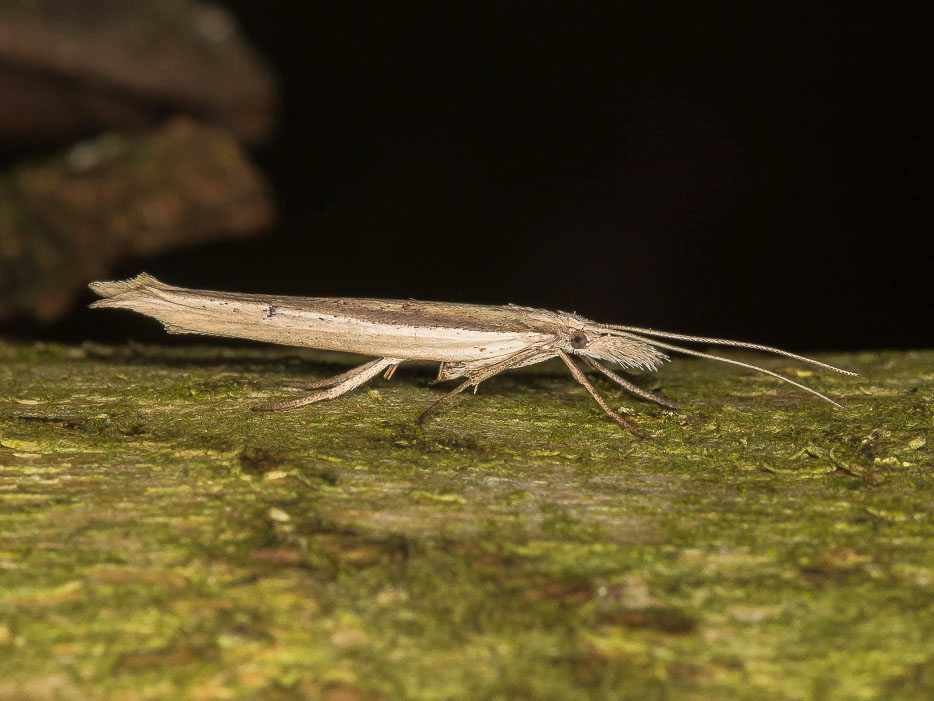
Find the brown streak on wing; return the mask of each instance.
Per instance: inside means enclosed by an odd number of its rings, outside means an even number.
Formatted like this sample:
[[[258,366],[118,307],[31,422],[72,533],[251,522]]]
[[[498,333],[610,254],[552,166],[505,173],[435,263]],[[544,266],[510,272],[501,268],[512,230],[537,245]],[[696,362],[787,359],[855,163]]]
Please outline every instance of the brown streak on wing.
[[[321,298],[246,294],[175,288],[180,291],[232,302],[256,303],[269,306],[274,315],[287,315],[291,313],[314,313],[355,318],[366,322],[403,326],[455,328],[478,331],[525,332],[531,331],[547,333],[558,328],[558,316],[552,312],[533,308],[513,306],[493,306],[456,303],[357,298]]]

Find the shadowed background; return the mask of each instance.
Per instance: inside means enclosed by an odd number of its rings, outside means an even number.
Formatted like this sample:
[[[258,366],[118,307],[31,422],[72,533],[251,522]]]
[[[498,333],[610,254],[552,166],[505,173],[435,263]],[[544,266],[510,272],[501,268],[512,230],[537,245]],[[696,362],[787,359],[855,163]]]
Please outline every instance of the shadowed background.
[[[524,304],[577,312],[598,320],[767,342],[805,350],[929,346],[934,338],[929,324],[917,323],[930,306],[927,229],[920,174],[920,53],[911,16],[791,11],[630,8],[545,4],[327,4],[224,2],[278,83],[278,127],[248,150],[270,182],[278,216],[260,237],[206,242],[154,256],[134,254],[113,263],[111,277],[126,277],[144,270],[175,284],[230,290],[323,296],[365,296]],[[9,336],[73,339],[169,341],[152,321],[88,312],[86,294],[50,325],[19,314],[0,327]],[[42,152],[34,145],[10,144],[8,152],[22,159]]]

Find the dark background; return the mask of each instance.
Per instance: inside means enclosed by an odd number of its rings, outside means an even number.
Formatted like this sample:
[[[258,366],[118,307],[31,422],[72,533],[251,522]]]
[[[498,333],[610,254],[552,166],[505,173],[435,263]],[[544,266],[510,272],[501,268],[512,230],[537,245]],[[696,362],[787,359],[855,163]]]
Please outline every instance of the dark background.
[[[233,0],[225,3],[278,74],[282,91],[281,122],[276,138],[254,154],[274,183],[280,214],[278,226],[262,238],[181,251],[156,259],[126,262],[115,275],[122,278],[145,270],[175,284],[231,290],[324,296],[366,296],[521,304],[575,311],[596,320],[774,343],[797,349],[934,346],[931,326],[930,161],[921,155],[921,142],[932,124],[921,108],[930,90],[929,53],[918,16],[827,11],[712,10],[706,7],[649,4],[624,10],[595,3],[321,3]],[[53,327],[15,329],[47,338],[169,341],[154,321],[78,309]]]

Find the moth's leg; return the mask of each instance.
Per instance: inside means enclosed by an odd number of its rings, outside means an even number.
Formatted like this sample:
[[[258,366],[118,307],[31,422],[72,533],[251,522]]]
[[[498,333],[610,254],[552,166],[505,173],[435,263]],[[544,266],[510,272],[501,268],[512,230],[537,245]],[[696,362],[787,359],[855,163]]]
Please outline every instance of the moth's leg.
[[[287,387],[303,389],[318,389],[332,387],[337,385],[378,363],[381,363],[383,359],[376,359],[365,364],[331,377],[310,381],[304,381],[284,380],[277,383],[277,385]]]
[[[431,404],[416,420],[416,424],[421,425],[427,417],[445,403],[472,385],[475,393],[478,385],[483,381],[503,371],[526,364],[529,359],[539,354],[554,357],[543,352],[539,349],[517,353],[501,362],[490,366],[471,376],[461,384]]]
[[[301,398],[251,407],[255,411],[273,411],[294,408],[325,400],[333,399],[352,390],[368,381],[390,366],[399,364],[401,360],[393,358],[382,358],[367,363],[339,376],[342,378],[338,383],[324,390]]]
[[[622,427],[626,428],[634,435],[643,439],[647,439],[650,437],[642,432],[621,416],[612,410],[606,402],[589,382],[583,373],[571,359],[563,352],[558,350],[558,355],[568,367],[572,375],[579,383],[583,385],[602,409]]]
[[[333,377],[310,381],[292,380],[281,380],[276,382],[276,386],[300,389],[319,389],[333,386],[339,383],[345,372],[340,375]]]
[[[474,383],[474,379],[469,379],[434,402],[424,411],[419,416],[416,421],[416,425],[421,425],[429,415],[438,409],[442,405],[469,387]]]
[[[649,392],[633,384],[589,356],[581,356],[584,362],[605,375],[631,393],[642,398],[652,401],[662,406],[676,411],[681,409],[679,406],[671,402]]]
[[[442,362],[439,363],[437,375],[434,379],[429,382],[431,386],[447,380],[470,375],[463,363]]]

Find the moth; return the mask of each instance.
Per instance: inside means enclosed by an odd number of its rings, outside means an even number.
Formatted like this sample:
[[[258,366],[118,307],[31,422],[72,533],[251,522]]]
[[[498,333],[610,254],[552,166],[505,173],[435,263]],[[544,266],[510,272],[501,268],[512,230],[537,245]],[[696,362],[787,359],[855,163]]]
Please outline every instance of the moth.
[[[613,364],[625,369],[656,370],[668,357],[663,350],[724,362],[770,375],[839,407],[831,398],[773,371],[733,359],[675,345],[668,340],[742,348],[773,353],[847,375],[857,374],[780,349],[753,343],[685,335],[635,327],[597,323],[573,314],[514,305],[496,306],[401,300],[275,296],[196,290],[168,285],[145,273],[127,281],[91,282],[90,288],[102,298],[90,306],[129,309],[160,320],[168,333],[207,335],[250,339],[283,345],[375,355],[376,359],[330,378],[308,382],[286,381],[285,386],[318,390],[304,397],[253,407],[257,412],[289,409],[339,397],[383,373],[388,380],[403,361],[418,360],[440,362],[436,383],[461,378],[462,382],[432,403],[418,418],[419,423],[458,394],[506,370],[535,364],[557,357],[600,406],[616,423],[643,439],[648,436],[610,407],[577,365],[576,358],[635,395],[675,411],[678,406],[635,385],[603,364]]]

